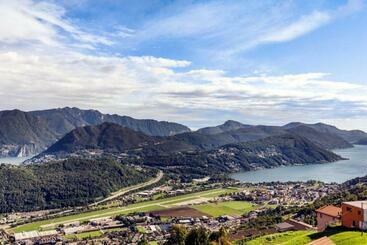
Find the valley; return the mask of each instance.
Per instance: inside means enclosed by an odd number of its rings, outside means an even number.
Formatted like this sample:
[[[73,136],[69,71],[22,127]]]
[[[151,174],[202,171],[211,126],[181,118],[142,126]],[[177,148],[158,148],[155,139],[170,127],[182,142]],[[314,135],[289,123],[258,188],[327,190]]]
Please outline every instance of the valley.
[[[251,240],[256,245],[255,237],[280,232],[275,228],[283,221],[290,225],[312,228],[315,223],[314,209],[322,203],[333,203],[340,190],[345,190],[345,181],[355,177],[362,177],[366,150],[363,142],[367,134],[358,130],[341,130],[333,126],[320,123],[314,124],[290,123],[283,126],[250,125],[230,120],[218,126],[203,128],[193,131],[184,125],[153,120],[138,120],[123,116],[103,114],[97,111],[74,108],[63,108],[35,112],[7,111],[0,113],[0,121],[4,123],[0,128],[3,156],[13,155],[17,148],[28,149],[25,145],[33,143],[33,151],[17,150],[20,155],[37,152],[35,156],[18,165],[0,164],[0,206],[3,235],[20,243],[24,240],[37,241],[50,239],[55,242],[110,241],[116,238],[129,244],[144,239],[161,244],[173,235],[169,233],[177,226],[184,227],[196,226],[211,230],[226,229],[233,242]],[[297,241],[313,241],[308,235],[314,233],[291,233]],[[16,133],[10,124],[15,123],[22,134]],[[275,235],[271,239],[283,241]],[[347,193],[344,199],[352,199]]]

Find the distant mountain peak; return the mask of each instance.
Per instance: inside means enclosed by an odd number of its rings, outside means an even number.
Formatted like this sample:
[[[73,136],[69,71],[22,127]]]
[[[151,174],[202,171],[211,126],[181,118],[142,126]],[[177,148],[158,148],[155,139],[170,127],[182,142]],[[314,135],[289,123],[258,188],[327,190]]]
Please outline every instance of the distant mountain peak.
[[[206,127],[198,130],[197,132],[201,133],[202,134],[209,134],[207,135],[213,134],[217,134],[226,132],[239,129],[242,128],[248,127],[250,125],[246,125],[241,123],[237,121],[231,120],[227,120],[222,124],[217,126],[211,127]]]
[[[240,125],[244,125],[242,123],[234,120],[228,120],[224,122],[223,126],[229,126]]]
[[[86,149],[97,150],[97,149],[114,152],[120,152],[126,150],[140,147],[155,142],[154,138],[128,128],[109,122],[105,122],[98,125],[90,125],[83,127],[79,127],[73,130],[49,148],[46,153],[64,152],[68,153]]]

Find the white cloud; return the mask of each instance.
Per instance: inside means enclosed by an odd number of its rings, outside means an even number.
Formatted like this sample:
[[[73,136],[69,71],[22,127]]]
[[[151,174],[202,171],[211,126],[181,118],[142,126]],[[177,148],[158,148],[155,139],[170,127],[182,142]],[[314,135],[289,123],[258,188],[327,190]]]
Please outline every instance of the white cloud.
[[[82,43],[110,45],[114,43],[106,37],[92,34],[83,31],[76,27],[69,21],[64,18],[65,10],[59,6],[45,1],[37,2],[30,0],[16,0],[8,1],[2,0],[0,3],[0,41],[10,44],[16,44],[33,41],[45,45],[60,45],[63,40],[59,37],[63,36],[63,38],[70,36],[75,40]],[[65,32],[67,36],[60,34],[61,31]]]
[[[355,116],[367,111],[367,86],[344,82],[338,82],[327,79],[327,74],[317,73],[295,74],[279,76],[269,76],[265,75],[248,77],[228,76],[223,71],[209,70],[192,70],[179,72],[176,68],[184,66],[188,69],[189,62],[150,57],[99,57],[73,53],[64,54],[52,53],[39,55],[19,52],[0,53],[1,92],[0,103],[3,107],[18,107],[24,109],[45,108],[62,106],[66,105],[100,109],[104,111],[113,112],[139,117],[147,117],[177,121],[177,119],[184,120],[183,115],[186,115],[186,120],[206,120],[198,113],[195,118],[187,118],[193,111],[224,111],[245,115],[250,118],[263,117],[270,121],[285,121],[291,118],[302,120],[313,120],[339,118],[346,115]],[[220,113],[216,119],[220,118]]]
[[[38,2],[16,0],[10,4],[0,1],[0,42],[3,46],[0,50],[0,104],[2,109],[17,108],[29,110],[65,106],[74,106],[99,109],[103,111],[130,115],[132,116],[186,122],[207,122],[211,120],[222,121],[222,115],[238,117],[246,116],[246,121],[269,122],[283,122],[291,120],[318,120],[322,119],[335,120],[339,118],[359,116],[367,113],[367,86],[346,82],[337,82],[328,78],[328,74],[320,73],[290,74],[281,75],[231,76],[222,70],[200,69],[191,69],[189,61],[147,56],[131,56],[119,57],[108,55],[88,55],[79,52],[74,46],[93,45],[104,42],[102,38],[82,31],[65,18],[64,10],[56,5]],[[318,21],[304,17],[291,28],[275,36],[268,36],[269,40],[286,40],[315,28],[323,17],[319,17]],[[76,39],[73,45],[68,45],[70,40],[64,40],[71,35]],[[189,25],[183,32],[191,35],[189,30],[202,32],[202,29],[192,30]],[[210,23],[205,25],[205,31],[215,27]],[[217,14],[209,8],[205,14]],[[8,27],[12,23],[17,23],[10,31]],[[33,41],[42,44],[34,48]],[[229,16],[219,16],[218,20]],[[10,17],[10,22],[4,17]],[[8,45],[21,43],[23,45]]]

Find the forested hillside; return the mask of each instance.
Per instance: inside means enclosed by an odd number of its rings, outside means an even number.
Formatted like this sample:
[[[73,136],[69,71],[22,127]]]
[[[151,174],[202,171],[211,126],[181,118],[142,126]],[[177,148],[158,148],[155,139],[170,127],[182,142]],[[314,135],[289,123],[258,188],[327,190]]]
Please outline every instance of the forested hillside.
[[[171,172],[184,179],[227,173],[242,170],[249,171],[264,168],[270,168],[288,165],[321,163],[337,161],[342,159],[341,157],[316,145],[310,141],[299,136],[289,134],[285,135],[275,136],[251,142],[236,144],[229,144],[221,147],[215,150],[208,151],[179,153],[167,155],[144,155],[135,161],[141,164],[164,169]]]
[[[0,165],[0,212],[25,211],[83,205],[90,203],[98,197],[106,196],[111,192],[127,186],[143,182],[150,178],[155,176],[156,171],[150,170],[139,170],[130,166],[125,166],[112,160],[106,159],[99,159],[91,160],[71,158],[67,160],[47,163],[24,166]]]

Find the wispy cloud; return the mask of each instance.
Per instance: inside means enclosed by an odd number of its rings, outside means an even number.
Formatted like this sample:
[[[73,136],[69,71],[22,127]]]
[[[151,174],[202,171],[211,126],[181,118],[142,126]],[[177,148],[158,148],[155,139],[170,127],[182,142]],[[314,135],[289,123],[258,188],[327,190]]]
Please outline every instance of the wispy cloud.
[[[0,1],[0,41],[10,44],[19,44],[23,42],[33,42],[44,45],[50,45],[55,46],[65,42],[65,38],[81,43],[92,45],[100,44],[107,45],[111,45],[113,42],[104,36],[96,35],[83,31],[72,24],[70,20],[65,19],[65,9],[53,3],[41,1],[41,2],[29,0],[15,0],[13,1]]]
[[[258,43],[277,42],[284,42],[289,41],[306,34],[314,30],[327,23],[331,20],[331,16],[328,13],[316,11],[308,15],[302,17],[298,20],[292,23],[285,27],[267,34],[258,40],[257,41]]]
[[[162,10],[150,19],[147,20],[143,27],[137,30],[135,42],[140,43],[149,42],[159,39],[168,39],[185,40],[186,44],[197,51],[216,52],[222,55],[234,55],[254,48],[264,44],[284,42],[290,41],[303,36],[337,19],[361,10],[364,6],[363,0],[349,0],[346,4],[338,6],[333,9],[316,9],[306,13],[299,10],[300,6],[295,5],[288,1],[280,2],[275,3],[271,1],[248,1],[245,3],[238,1],[211,1],[203,3],[192,3],[175,6],[175,4]]]

